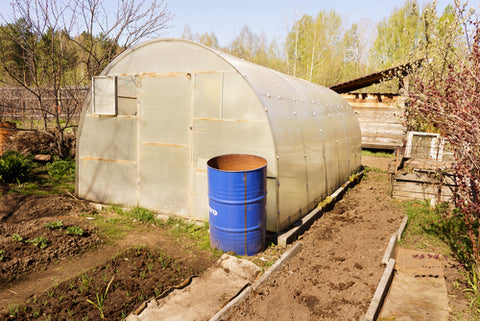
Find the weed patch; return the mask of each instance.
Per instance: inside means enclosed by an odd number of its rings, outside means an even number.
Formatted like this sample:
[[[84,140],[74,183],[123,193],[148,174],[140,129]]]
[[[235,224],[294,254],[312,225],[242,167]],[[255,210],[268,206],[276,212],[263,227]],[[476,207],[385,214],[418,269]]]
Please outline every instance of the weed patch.
[[[428,201],[421,202],[415,201],[405,203],[405,212],[409,217],[409,221],[402,241],[402,245],[413,248],[425,248],[438,251],[445,255],[454,255],[458,261],[468,267],[471,263],[470,259],[472,254],[471,250],[471,246],[464,221],[457,209],[450,210],[447,204],[443,203],[439,204],[434,208],[430,208]]]
[[[25,180],[31,169],[33,165],[32,157],[28,157],[14,151],[6,151],[0,158],[0,181],[8,183],[20,182]]]

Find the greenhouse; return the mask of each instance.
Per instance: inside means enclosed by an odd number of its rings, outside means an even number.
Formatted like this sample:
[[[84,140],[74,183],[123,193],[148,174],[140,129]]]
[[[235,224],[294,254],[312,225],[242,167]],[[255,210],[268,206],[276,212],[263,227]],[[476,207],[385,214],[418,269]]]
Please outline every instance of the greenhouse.
[[[359,170],[361,163],[361,135],[358,121],[349,104],[339,95],[327,88],[292,77],[186,40],[174,39],[157,39],[137,45],[124,52],[106,67],[102,74],[92,80],[92,89],[81,116],[77,145],[76,190],[80,197],[99,202],[143,207],[163,212],[207,221],[209,213],[207,189],[207,161],[214,156],[237,153],[257,155],[267,159],[267,231],[279,232],[307,213]]]

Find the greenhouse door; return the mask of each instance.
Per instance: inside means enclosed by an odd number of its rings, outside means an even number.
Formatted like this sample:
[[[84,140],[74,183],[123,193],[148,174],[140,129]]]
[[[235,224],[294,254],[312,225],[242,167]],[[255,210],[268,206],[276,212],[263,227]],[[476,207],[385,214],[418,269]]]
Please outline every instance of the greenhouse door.
[[[138,128],[139,144],[137,177],[138,191],[137,197],[140,206],[166,212],[171,212],[179,214],[188,214],[191,176],[191,130],[193,83],[189,74],[183,73],[164,73],[143,75],[139,78],[139,109]]]

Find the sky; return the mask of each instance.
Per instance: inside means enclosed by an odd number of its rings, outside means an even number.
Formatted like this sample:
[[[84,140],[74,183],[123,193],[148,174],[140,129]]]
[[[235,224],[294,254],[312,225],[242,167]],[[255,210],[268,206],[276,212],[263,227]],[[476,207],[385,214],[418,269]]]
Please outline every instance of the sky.
[[[198,33],[213,32],[217,37],[221,46],[225,46],[237,36],[245,24],[256,34],[264,32],[269,41],[276,39],[281,40],[286,36],[287,30],[291,28],[294,22],[304,14],[315,15],[321,10],[328,10],[333,9],[342,16],[347,25],[365,19],[374,24],[386,18],[391,14],[395,7],[400,8],[406,3],[402,0],[170,0],[166,2],[170,11],[174,16],[170,23],[172,27],[164,35],[170,37],[180,37],[187,23],[193,34]],[[437,0],[438,8],[442,11],[450,3],[454,0]],[[469,5],[478,9],[480,4],[480,0],[470,0]],[[420,5],[431,1],[419,0]]]
[[[348,26],[363,19],[368,21],[374,25],[390,15],[395,8],[403,7],[405,0],[163,0],[167,5],[168,10],[172,13],[173,17],[169,23],[170,28],[163,33],[161,37],[181,37],[184,28],[188,24],[193,34],[200,34],[213,32],[217,37],[221,46],[227,46],[240,32],[246,24],[252,32],[259,35],[264,32],[268,41],[276,40],[283,41],[288,31],[296,20],[305,14],[312,15],[318,14],[320,10],[328,10],[333,9],[342,16],[342,20]],[[0,0],[0,13],[8,15],[11,11],[10,6],[11,0]],[[437,0],[438,7],[441,11],[455,0]],[[476,8],[479,12],[480,0],[469,0],[469,5]],[[104,0],[105,7],[114,7],[118,0]],[[417,0],[421,5],[431,1]]]

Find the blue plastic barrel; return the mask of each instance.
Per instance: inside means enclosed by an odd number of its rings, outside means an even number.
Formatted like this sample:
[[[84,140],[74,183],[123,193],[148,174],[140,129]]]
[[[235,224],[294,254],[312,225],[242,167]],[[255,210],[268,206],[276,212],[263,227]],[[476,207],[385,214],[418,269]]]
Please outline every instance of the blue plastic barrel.
[[[254,255],[265,248],[266,219],[266,171],[267,161],[263,158],[255,155],[235,154],[229,154],[215,157],[207,161],[208,169],[209,220],[210,230],[210,240],[211,246],[226,252],[232,251],[239,255]]]

